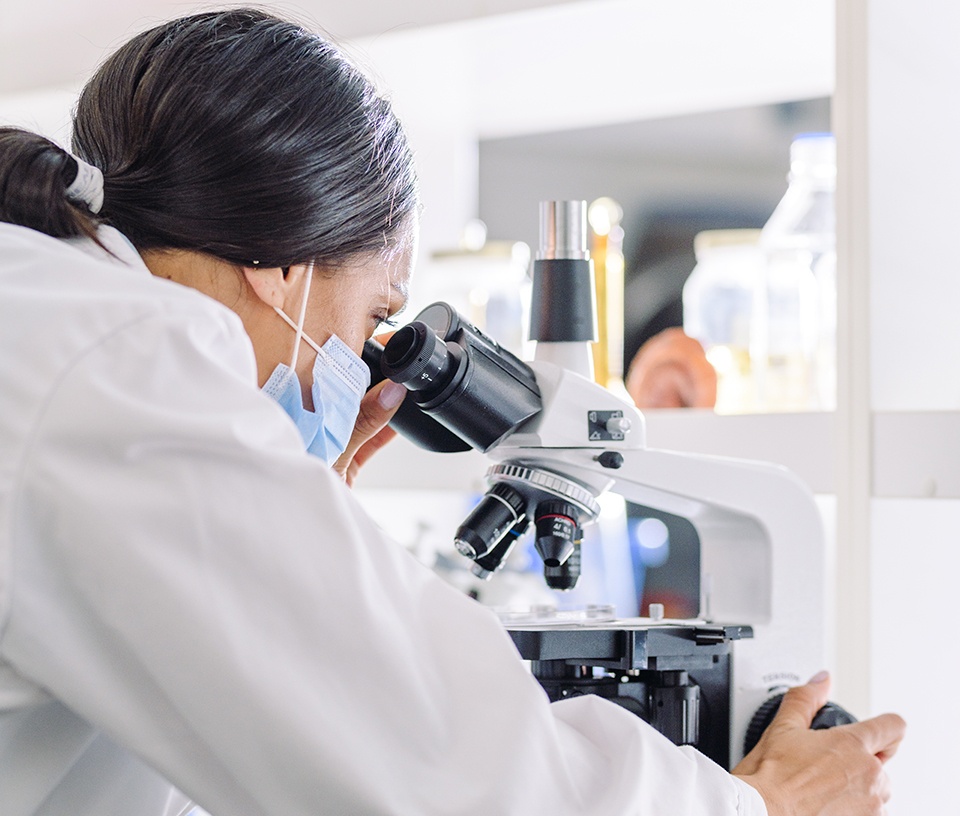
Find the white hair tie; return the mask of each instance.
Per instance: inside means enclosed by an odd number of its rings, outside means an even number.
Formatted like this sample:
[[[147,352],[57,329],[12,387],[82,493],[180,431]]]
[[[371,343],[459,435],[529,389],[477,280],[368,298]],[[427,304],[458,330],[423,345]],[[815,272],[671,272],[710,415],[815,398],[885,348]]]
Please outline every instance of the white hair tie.
[[[103,175],[100,169],[75,156],[71,156],[77,163],[78,169],[76,177],[66,189],[66,196],[72,201],[86,205],[92,213],[97,214],[102,207],[104,199],[104,182]]]

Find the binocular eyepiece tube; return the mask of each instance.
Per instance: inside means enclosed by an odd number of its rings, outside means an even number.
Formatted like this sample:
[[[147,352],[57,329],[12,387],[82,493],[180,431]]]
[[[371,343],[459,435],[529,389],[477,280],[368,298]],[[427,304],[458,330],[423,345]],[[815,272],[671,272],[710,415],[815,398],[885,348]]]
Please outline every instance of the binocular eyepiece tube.
[[[475,449],[485,453],[541,410],[541,399],[535,376],[529,367],[465,320],[446,303],[435,303],[423,310],[414,321],[396,332],[383,349],[380,364],[382,374],[409,389],[408,397],[422,414],[427,415]]]

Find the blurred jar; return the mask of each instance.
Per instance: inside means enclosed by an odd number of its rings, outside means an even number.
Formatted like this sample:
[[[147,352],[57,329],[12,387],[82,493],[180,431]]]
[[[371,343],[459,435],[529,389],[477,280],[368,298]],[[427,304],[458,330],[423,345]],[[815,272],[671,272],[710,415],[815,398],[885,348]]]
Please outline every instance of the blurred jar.
[[[756,366],[762,410],[833,410],[836,405],[836,288],[835,190],[836,186],[836,145],[832,133],[813,133],[798,135],[791,144],[788,189],[761,232],[761,244],[766,257],[765,301],[758,333]]]
[[[764,269],[764,256],[759,246],[760,229],[739,229],[735,230],[711,230],[698,233],[694,240],[696,264],[683,288],[683,331],[703,344],[707,358],[716,370],[718,379],[716,409],[720,413],[742,413],[756,410],[758,392],[752,360],[752,350]]]

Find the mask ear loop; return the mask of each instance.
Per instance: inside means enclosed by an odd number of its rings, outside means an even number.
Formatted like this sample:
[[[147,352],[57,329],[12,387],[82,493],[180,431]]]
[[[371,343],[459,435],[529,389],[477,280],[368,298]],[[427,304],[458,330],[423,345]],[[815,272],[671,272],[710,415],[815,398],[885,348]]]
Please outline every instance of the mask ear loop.
[[[309,293],[312,281],[314,266],[314,262],[307,263],[306,277],[300,310],[296,326],[294,327],[296,332],[294,349],[292,359],[290,365],[290,369],[295,373],[299,354],[300,344],[303,337],[303,327],[305,320],[305,316]],[[287,317],[277,306],[273,308],[285,319],[289,321]]]
[[[390,320],[391,312],[391,306],[392,284],[390,263],[384,265],[384,275],[385,289],[383,293],[384,299],[384,317],[383,324],[390,326],[395,324]],[[386,236],[384,240],[385,249],[387,245]],[[386,257],[386,248],[385,253],[384,257]]]

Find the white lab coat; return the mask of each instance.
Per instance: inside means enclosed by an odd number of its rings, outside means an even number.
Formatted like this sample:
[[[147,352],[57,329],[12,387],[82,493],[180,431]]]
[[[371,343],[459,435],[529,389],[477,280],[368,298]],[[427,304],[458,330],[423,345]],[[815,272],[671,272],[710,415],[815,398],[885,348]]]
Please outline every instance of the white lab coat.
[[[592,696],[550,705],[492,613],[443,582],[380,531],[329,467],[305,453],[294,425],[256,386],[253,348],[234,313],[191,289],[152,277],[119,233],[101,230],[120,259],[109,259],[92,242],[58,240],[0,223],[0,813],[4,816],[177,816],[196,802],[215,816],[326,814],[581,814],[669,816],[766,813],[758,794],[692,749],[678,749],[632,714]]]

